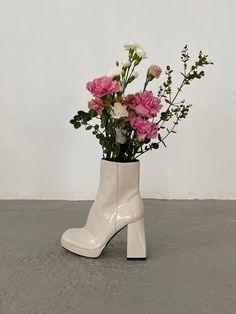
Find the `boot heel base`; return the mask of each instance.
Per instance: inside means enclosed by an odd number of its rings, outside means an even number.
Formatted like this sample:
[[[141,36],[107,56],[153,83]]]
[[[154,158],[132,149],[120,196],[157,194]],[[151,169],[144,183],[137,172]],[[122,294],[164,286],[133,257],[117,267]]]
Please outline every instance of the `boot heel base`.
[[[127,260],[147,260],[147,258],[146,257],[136,258],[128,258],[127,256]]]
[[[146,246],[145,233],[144,222],[144,218],[141,219],[128,225],[127,236],[127,260],[136,259],[146,260]]]

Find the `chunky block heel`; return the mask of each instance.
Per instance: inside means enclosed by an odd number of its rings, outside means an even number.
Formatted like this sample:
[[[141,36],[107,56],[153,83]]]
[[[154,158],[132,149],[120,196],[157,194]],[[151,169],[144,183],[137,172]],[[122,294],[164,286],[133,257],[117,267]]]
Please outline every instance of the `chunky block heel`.
[[[142,218],[142,219],[130,224],[128,224],[127,231],[127,260],[136,259],[146,260],[146,242],[145,235],[144,218]]]

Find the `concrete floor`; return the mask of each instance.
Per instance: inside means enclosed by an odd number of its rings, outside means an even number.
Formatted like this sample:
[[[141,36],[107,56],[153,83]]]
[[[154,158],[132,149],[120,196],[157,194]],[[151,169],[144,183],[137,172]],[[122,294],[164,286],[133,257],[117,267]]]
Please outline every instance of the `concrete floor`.
[[[91,202],[49,201],[0,201],[0,314],[48,314],[52,313],[68,314],[72,313],[85,314],[178,314],[236,314],[236,201],[169,201],[145,200],[146,218],[146,230],[148,249],[148,259],[144,261],[126,261],[126,229],[122,230],[109,244],[99,259],[88,259],[71,254],[60,247],[60,236],[65,229],[84,225]]]

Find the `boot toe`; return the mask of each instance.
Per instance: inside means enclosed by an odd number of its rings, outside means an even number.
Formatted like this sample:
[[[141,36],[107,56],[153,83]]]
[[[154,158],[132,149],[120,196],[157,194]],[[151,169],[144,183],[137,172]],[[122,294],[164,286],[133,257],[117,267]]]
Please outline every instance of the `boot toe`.
[[[93,237],[90,233],[87,228],[73,228],[66,230],[63,234],[61,240],[62,244],[65,243],[67,243],[74,246],[86,249],[95,249],[99,247],[97,239]]]
[[[69,229],[64,232],[61,238],[61,243],[62,247],[76,254],[88,257],[97,257],[100,255],[103,248],[98,248],[96,239],[94,239],[86,228],[71,228],[73,229]]]
[[[63,243],[67,243],[74,246],[82,247],[86,248],[86,242],[87,235],[85,230],[83,229],[85,228],[73,228],[66,230],[63,234],[60,241]]]

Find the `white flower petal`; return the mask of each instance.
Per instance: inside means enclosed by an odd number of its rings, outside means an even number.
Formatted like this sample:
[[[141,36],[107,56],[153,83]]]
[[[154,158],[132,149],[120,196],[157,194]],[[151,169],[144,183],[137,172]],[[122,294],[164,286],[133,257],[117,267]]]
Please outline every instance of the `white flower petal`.
[[[121,69],[120,71],[119,66],[118,68],[117,66],[112,68],[107,72],[107,76],[112,77],[119,76],[121,73]]]
[[[124,117],[128,117],[128,112],[126,108],[119,102],[116,102],[112,107],[111,113],[111,117],[115,119],[118,119]]]
[[[127,43],[124,45],[125,50],[134,49],[140,48],[140,45],[138,43],[131,41]]]
[[[116,133],[116,143],[124,144],[126,141],[125,133],[124,130],[120,129],[122,128],[117,128],[115,129]]]
[[[129,60],[126,60],[122,61],[123,68],[124,67],[129,67],[130,65],[130,61]]]
[[[147,58],[147,55],[145,51],[141,48],[137,48],[136,50],[136,54],[140,57],[144,59]]]

